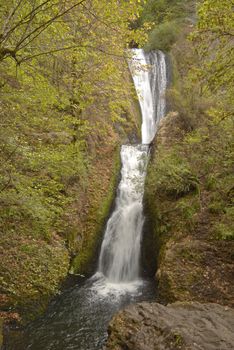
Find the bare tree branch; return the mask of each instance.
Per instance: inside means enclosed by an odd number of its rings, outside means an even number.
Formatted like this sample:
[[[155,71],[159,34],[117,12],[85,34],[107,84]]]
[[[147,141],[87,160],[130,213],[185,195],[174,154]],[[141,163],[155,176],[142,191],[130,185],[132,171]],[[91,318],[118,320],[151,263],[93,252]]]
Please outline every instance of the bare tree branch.
[[[2,30],[2,37],[3,35],[3,34],[6,30],[8,25],[10,22],[10,21],[14,16],[20,6],[23,1],[24,0],[19,0],[19,1],[14,8],[13,8],[5,22],[5,23]]]
[[[42,7],[47,3],[51,1],[52,0],[47,0],[45,1],[41,4],[31,11],[26,15],[19,21],[7,32],[4,34],[3,32],[2,39],[3,39],[2,42],[6,41],[8,39],[12,32],[14,32],[16,28],[26,23],[24,21],[34,13],[38,9]],[[20,4],[22,2],[21,0]]]
[[[101,48],[92,46],[90,45],[72,45],[74,46],[65,47],[48,51],[43,52],[23,58],[24,59],[19,60],[19,64],[23,63],[34,58],[40,57],[41,56],[55,53],[67,50],[77,49],[81,48],[85,48],[98,51],[103,53],[103,54],[120,58],[130,58],[130,56],[126,55],[120,55],[109,52]]]
[[[103,24],[109,28],[117,32],[120,32],[116,29],[118,28],[112,27],[114,26],[110,25],[114,23],[109,24],[111,23],[106,23],[108,22],[104,21],[98,16],[94,13],[88,8],[83,4],[82,3],[82,7],[90,14],[99,22]],[[116,24],[119,22],[115,22]]]
[[[34,40],[51,25],[55,21],[71,11],[82,4],[88,0],[81,0],[63,11],[58,13],[48,20],[38,26],[25,36],[25,35],[20,39],[13,49],[11,48],[0,47],[0,61],[10,56],[19,64],[19,59],[17,56],[17,52],[23,48],[27,46]],[[17,27],[27,23],[27,27],[24,33],[26,34],[28,28],[33,19],[33,18],[39,13],[35,11],[41,10],[43,6],[50,2],[52,0],[46,0],[40,5],[31,11],[18,22],[7,34],[2,41],[3,43]],[[51,5],[54,6],[59,3],[57,3]],[[25,22],[25,21],[29,16],[30,18]]]
[[[20,48],[22,43],[28,39],[28,38],[41,29],[44,29],[40,32],[42,32],[52,23],[57,19],[63,16],[86,1],[87,0],[81,0],[81,1],[70,7],[66,10],[65,10],[61,13],[56,14],[56,15],[49,20],[43,23],[38,27],[36,28],[30,33],[20,41],[18,43],[16,46],[16,49],[18,49]]]

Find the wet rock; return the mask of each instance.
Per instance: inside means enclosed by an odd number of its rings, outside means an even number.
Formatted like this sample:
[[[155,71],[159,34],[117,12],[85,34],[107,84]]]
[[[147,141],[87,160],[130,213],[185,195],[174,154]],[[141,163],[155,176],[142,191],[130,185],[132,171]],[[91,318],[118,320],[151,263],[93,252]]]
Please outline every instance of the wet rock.
[[[178,302],[165,306],[155,303],[145,303],[130,306],[115,316],[111,322],[108,331],[109,335],[105,350],[174,350],[178,349],[185,350],[230,350],[234,349],[234,336],[233,332],[234,326],[234,309],[213,303],[204,304],[193,302]]]

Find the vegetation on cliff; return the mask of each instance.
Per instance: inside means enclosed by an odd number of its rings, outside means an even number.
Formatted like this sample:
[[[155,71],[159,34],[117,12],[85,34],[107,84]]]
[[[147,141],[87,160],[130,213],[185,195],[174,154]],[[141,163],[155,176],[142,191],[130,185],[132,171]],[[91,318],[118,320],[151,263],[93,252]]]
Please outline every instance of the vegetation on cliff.
[[[185,21],[190,22],[190,23],[194,21],[194,8],[195,4],[194,0],[190,0],[186,1],[182,0],[161,0],[157,1],[153,0],[148,0],[145,4],[144,8],[140,17],[137,21],[137,24],[141,26],[147,23],[150,23],[150,29],[148,33],[148,39],[145,48],[147,51],[159,49],[167,53],[176,41],[181,33]]]
[[[133,40],[138,41],[143,37],[140,30],[130,30],[129,23],[137,18],[141,9],[139,1],[109,1],[41,0],[29,1],[7,0],[2,2],[0,10],[1,25],[0,30],[0,107],[1,123],[0,140],[1,144],[0,161],[0,229],[1,257],[0,261],[1,275],[0,303],[3,311],[18,309],[44,299],[55,293],[60,282],[67,274],[71,260],[78,252],[84,257],[75,270],[79,272],[80,265],[84,273],[84,265],[97,245],[94,241],[96,232],[100,233],[100,228],[111,204],[111,199],[114,192],[114,180],[118,175],[117,157],[118,145],[131,134],[137,137],[138,124],[134,93],[128,71],[125,51],[128,43]]]
[[[231,271],[233,267],[233,220],[234,216],[233,205],[233,86],[233,24],[232,5],[230,1],[213,1],[207,0],[201,2],[197,8],[198,23],[193,27],[185,21],[180,34],[170,51],[171,60],[173,64],[173,79],[167,95],[170,112],[161,124],[154,147],[154,153],[148,171],[146,186],[146,211],[149,216],[154,234],[154,239],[161,244],[158,266],[159,290],[161,296],[166,300],[192,300],[209,301],[232,305],[232,282]]]

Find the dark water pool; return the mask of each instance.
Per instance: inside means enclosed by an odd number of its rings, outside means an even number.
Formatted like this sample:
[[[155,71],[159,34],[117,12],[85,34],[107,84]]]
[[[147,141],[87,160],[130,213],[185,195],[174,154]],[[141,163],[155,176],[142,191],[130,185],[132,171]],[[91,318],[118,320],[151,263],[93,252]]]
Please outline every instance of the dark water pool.
[[[45,315],[32,323],[22,332],[12,332],[9,335],[3,350],[92,350],[101,349],[107,337],[107,327],[110,320],[116,312],[131,303],[147,300],[155,300],[156,294],[156,287],[154,282],[149,280],[139,281],[129,284],[113,284],[107,283],[103,277],[95,276],[94,277],[69,289],[51,303]]]

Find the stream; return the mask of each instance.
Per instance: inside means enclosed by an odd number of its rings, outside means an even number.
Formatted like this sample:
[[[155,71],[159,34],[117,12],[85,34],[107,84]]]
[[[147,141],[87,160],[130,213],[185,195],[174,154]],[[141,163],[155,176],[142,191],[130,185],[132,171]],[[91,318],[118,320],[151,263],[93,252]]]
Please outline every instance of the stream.
[[[142,143],[138,145],[123,145],[121,149],[121,160],[122,164],[121,177],[116,196],[114,209],[107,223],[102,244],[96,273],[87,280],[81,280],[74,286],[65,291],[50,304],[45,315],[28,325],[24,332],[12,332],[3,350],[68,350],[72,349],[81,350],[96,350],[101,349],[107,337],[107,326],[113,315],[128,304],[143,301],[156,300],[156,287],[154,281],[143,279],[140,273],[140,263],[142,230],[144,222],[143,205],[144,184],[148,159],[149,145],[155,135],[159,121],[165,114],[165,92],[167,83],[165,55],[159,51],[146,53],[141,49],[134,49],[132,59],[129,65],[138,96],[142,114]]]

